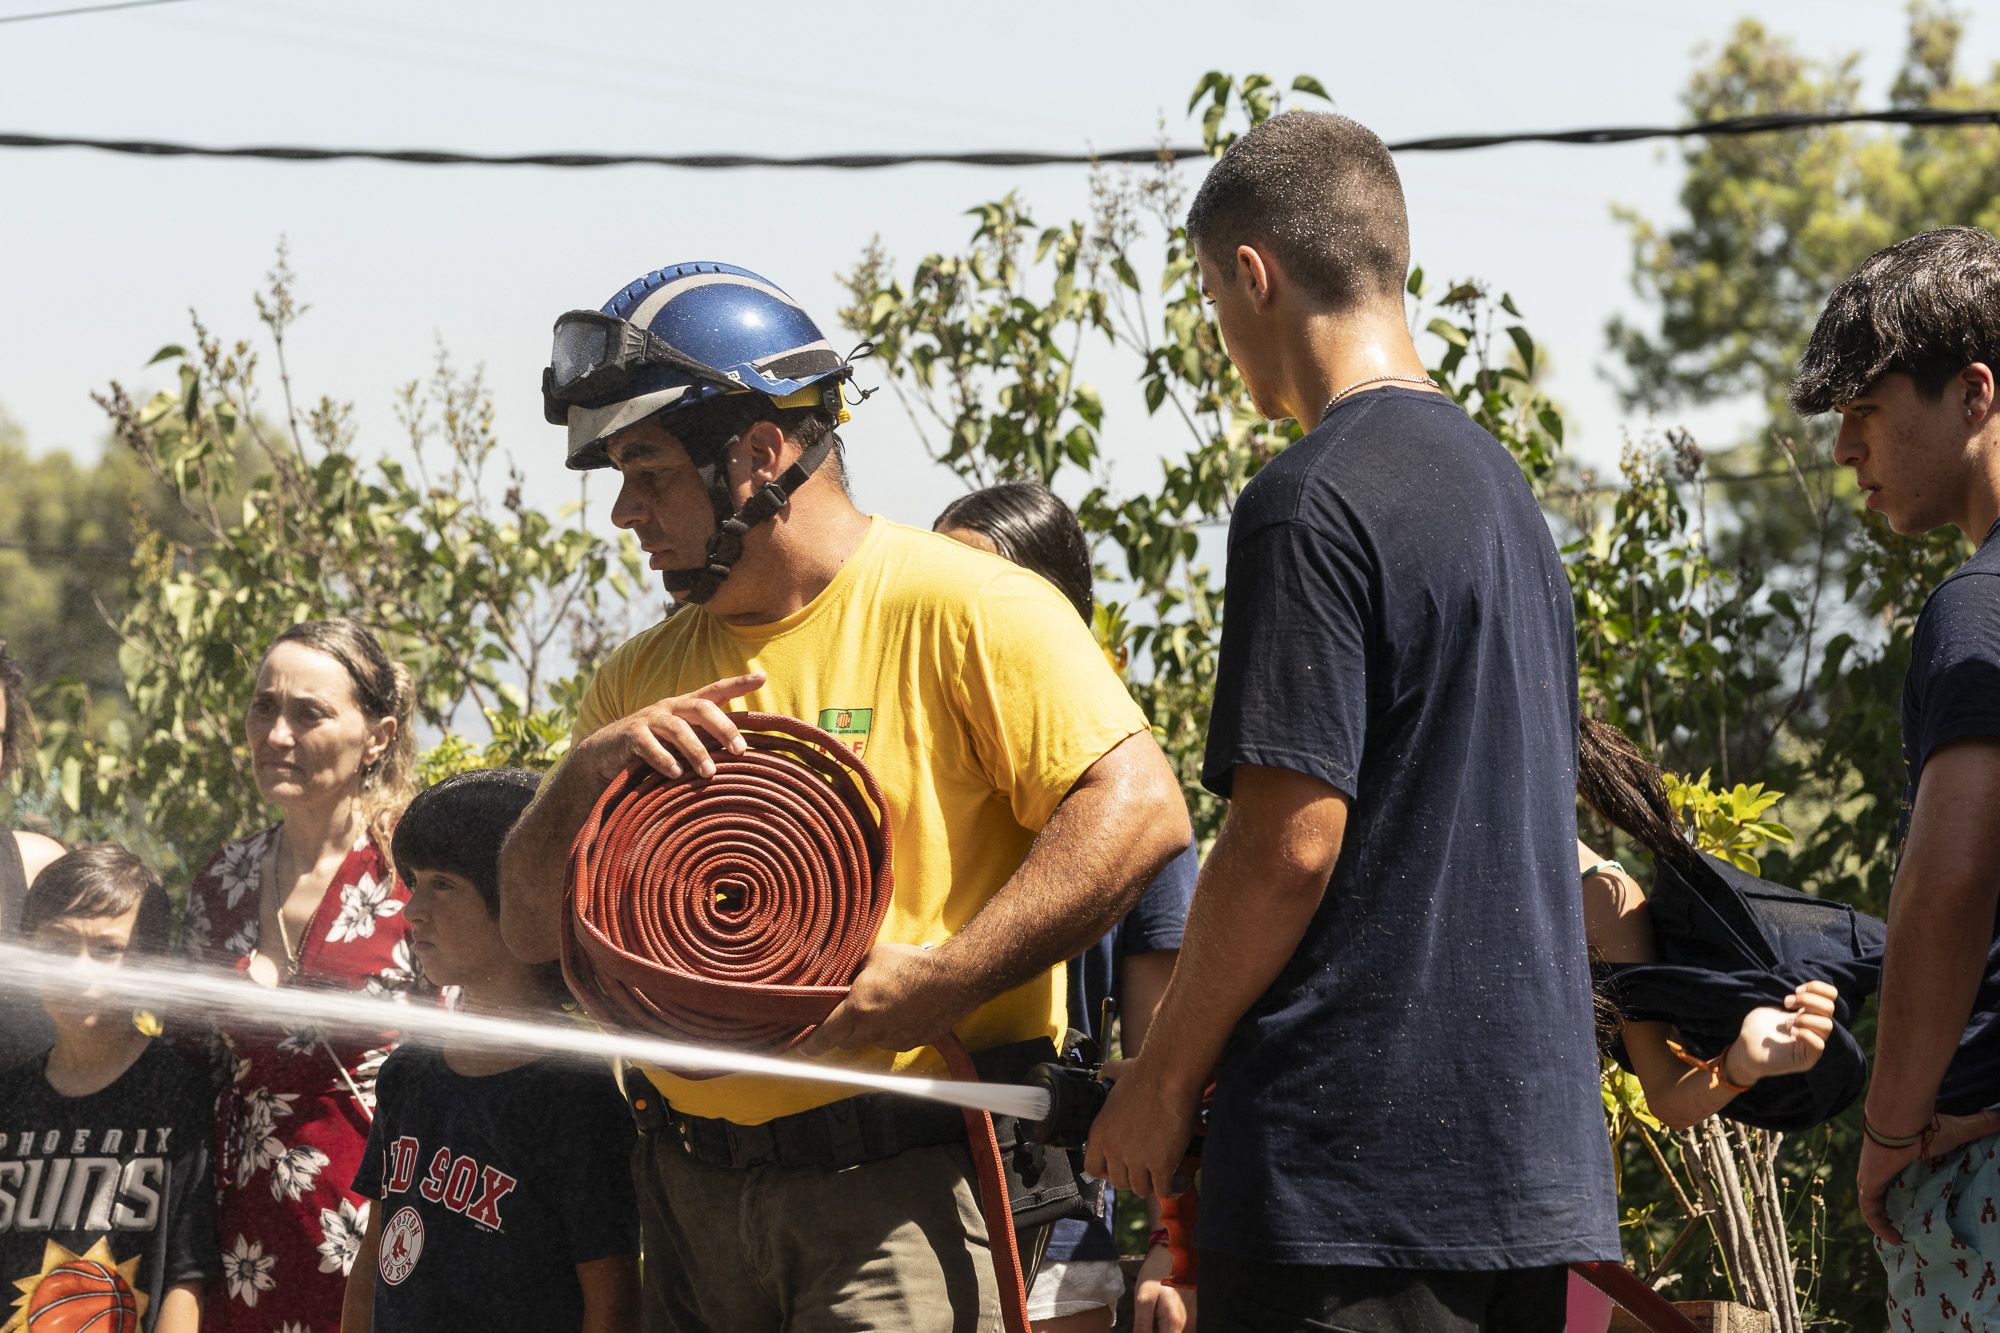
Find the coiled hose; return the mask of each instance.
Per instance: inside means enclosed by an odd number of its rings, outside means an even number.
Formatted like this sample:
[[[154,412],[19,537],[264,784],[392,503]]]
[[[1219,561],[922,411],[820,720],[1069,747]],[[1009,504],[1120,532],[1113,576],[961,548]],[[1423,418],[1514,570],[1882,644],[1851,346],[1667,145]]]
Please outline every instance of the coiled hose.
[[[585,1010],[602,1023],[682,1040],[768,1053],[790,1049],[842,1001],[872,946],[893,892],[890,819],[881,791],[869,770],[837,738],[788,716],[752,713],[732,716],[749,747],[745,755],[717,751],[714,777],[669,779],[643,764],[629,768],[606,788],[573,843],[568,868],[561,958],[568,985]],[[1007,1330],[1026,1333],[1025,1292],[997,1138],[988,1112],[964,1111]],[[954,1078],[977,1080],[970,1056],[955,1037],[938,1046]]]

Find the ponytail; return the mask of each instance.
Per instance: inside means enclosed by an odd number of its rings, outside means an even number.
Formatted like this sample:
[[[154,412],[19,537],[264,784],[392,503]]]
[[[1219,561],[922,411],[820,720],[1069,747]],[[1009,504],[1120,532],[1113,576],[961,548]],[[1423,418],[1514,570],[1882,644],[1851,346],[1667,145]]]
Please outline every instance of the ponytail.
[[[1580,721],[1577,793],[1592,810],[1641,844],[1659,862],[1686,874],[1696,873],[1701,861],[1668,798],[1661,773],[1623,732],[1611,724],[1586,715]]]
[[[396,822],[415,792],[414,772],[416,751],[414,728],[415,683],[412,673],[400,661],[389,661],[388,715],[396,720],[396,732],[384,753],[364,772],[362,802],[370,836],[386,858]]]

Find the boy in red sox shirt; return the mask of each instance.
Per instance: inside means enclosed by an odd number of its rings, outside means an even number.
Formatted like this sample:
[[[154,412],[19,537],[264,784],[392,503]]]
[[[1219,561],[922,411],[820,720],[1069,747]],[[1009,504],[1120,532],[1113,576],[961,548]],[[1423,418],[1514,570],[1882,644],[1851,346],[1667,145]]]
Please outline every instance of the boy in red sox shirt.
[[[407,1045],[388,1058],[379,1077],[377,1113],[354,1191],[372,1200],[366,1232],[347,1287],[342,1326],[345,1333],[514,1328],[611,1333],[636,1327],[638,1222],[629,1166],[633,1125],[608,1068],[446,1045],[441,1048]],[[461,987],[461,1008],[510,1013],[548,1009],[563,991],[559,968],[517,961],[501,941],[497,917],[497,856],[505,835],[535,793],[536,776],[516,769],[458,774],[418,794],[396,829],[392,849],[398,871],[412,891],[406,914],[413,949],[427,977],[441,985]]]

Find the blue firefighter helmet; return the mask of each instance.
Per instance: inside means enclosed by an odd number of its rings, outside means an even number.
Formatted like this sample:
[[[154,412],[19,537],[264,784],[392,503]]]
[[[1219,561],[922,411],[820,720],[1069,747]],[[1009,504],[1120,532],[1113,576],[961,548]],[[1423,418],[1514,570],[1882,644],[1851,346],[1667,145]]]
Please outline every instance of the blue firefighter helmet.
[[[782,407],[819,406],[844,419],[840,386],[853,372],[801,307],[783,290],[754,272],[727,263],[691,262],[662,267],[629,284],[596,311],[571,311],[556,321],[553,357],[543,377],[545,417],[568,428],[568,467],[579,470],[609,466],[605,439],[634,423],[728,393],[760,393]]]

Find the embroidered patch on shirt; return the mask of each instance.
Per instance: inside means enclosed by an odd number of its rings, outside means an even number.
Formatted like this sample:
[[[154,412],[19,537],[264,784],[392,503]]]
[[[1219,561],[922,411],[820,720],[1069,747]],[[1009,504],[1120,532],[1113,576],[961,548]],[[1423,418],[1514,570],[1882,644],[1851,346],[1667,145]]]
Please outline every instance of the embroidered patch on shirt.
[[[823,709],[818,716],[818,727],[848,744],[858,758],[863,756],[867,739],[872,726],[872,709],[841,709]]]

